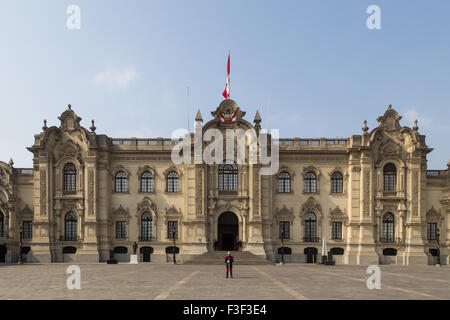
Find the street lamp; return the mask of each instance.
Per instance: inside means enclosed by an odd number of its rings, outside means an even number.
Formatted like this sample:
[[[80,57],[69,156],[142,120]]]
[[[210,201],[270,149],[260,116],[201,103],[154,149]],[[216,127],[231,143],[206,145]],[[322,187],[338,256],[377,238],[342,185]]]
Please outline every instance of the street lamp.
[[[285,232],[284,228],[282,228],[281,235],[281,248],[282,264],[284,264],[285,263],[284,258],[284,242]]]
[[[173,263],[176,264],[177,264],[176,259],[176,252],[175,254],[176,250],[175,252],[176,248],[175,250],[176,246],[176,235],[173,229],[172,233],[173,239]]]
[[[22,233],[22,226],[19,226],[19,258],[18,263],[21,264],[23,263],[22,258],[22,236],[23,238]]]
[[[439,228],[437,227],[436,237],[437,239],[437,264],[441,265],[440,256],[440,248],[439,239],[440,235],[439,232]]]

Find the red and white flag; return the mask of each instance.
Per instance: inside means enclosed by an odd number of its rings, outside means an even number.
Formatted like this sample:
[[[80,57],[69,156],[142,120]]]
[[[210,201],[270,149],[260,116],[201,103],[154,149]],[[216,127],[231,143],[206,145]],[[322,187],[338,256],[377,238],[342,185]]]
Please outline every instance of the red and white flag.
[[[226,98],[224,99],[229,99],[230,97],[230,89],[229,85],[230,73],[230,53],[229,51],[227,66],[227,78],[225,90],[223,92],[223,96]]]

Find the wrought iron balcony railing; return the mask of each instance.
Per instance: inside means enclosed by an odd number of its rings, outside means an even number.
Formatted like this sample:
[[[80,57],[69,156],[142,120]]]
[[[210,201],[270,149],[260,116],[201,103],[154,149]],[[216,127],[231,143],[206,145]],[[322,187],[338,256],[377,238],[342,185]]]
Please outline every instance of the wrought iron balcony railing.
[[[303,240],[303,242],[307,242],[314,243],[320,242],[320,238],[318,237],[304,237]]]

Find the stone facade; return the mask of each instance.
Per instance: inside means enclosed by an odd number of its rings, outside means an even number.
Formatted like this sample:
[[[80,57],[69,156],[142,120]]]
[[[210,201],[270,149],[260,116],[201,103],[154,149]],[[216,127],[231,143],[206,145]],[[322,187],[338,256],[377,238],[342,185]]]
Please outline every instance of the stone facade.
[[[221,249],[229,249],[235,236],[242,242],[242,249],[275,261],[281,259],[278,250],[282,245],[291,249],[284,257],[287,262],[314,262],[321,251],[323,238],[335,254],[334,259],[340,264],[363,264],[393,263],[405,265],[435,263],[435,250],[439,243],[441,263],[449,264],[450,226],[450,170],[427,170],[427,154],[433,150],[425,144],[425,136],[419,133],[417,124],[412,128],[400,126],[401,116],[390,106],[378,120],[378,127],[371,131],[364,125],[362,134],[340,139],[279,139],[279,171],[273,175],[261,175],[262,164],[237,164],[234,171],[224,179],[218,165],[198,163],[175,165],[171,160],[172,149],[178,144],[170,139],[111,138],[97,133],[93,121],[89,130],[80,125],[81,120],[69,106],[59,118],[61,125],[48,127],[44,121],[43,131],[35,136],[35,143],[27,149],[34,155],[32,169],[15,168],[12,161],[8,164],[0,162],[0,211],[3,218],[0,236],[0,261],[17,262],[21,246],[25,262],[63,262],[72,261],[103,262],[109,259],[111,249],[119,261],[128,261],[136,241],[140,261],[170,261],[174,242],[179,251],[176,257],[181,262],[214,249],[215,243]],[[196,118],[196,133],[213,128],[223,131],[230,128],[254,129],[259,136],[261,119],[257,112],[253,125],[244,119],[245,114],[233,100],[224,100],[212,114],[213,119],[204,125],[200,111]],[[176,228],[175,239],[169,233]],[[285,231],[279,232],[282,223]],[[74,213],[74,221],[68,213]]]

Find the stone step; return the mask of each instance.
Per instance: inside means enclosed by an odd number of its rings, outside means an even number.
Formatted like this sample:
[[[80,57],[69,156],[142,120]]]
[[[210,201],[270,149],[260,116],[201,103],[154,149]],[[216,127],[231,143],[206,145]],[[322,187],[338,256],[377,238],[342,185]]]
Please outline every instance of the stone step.
[[[184,262],[184,264],[189,265],[220,265],[224,264],[224,258],[227,254],[227,251],[211,251],[213,252],[208,252],[190,259]],[[231,251],[231,255],[234,256],[234,265],[266,265],[273,264],[272,262],[264,258],[247,251]]]

